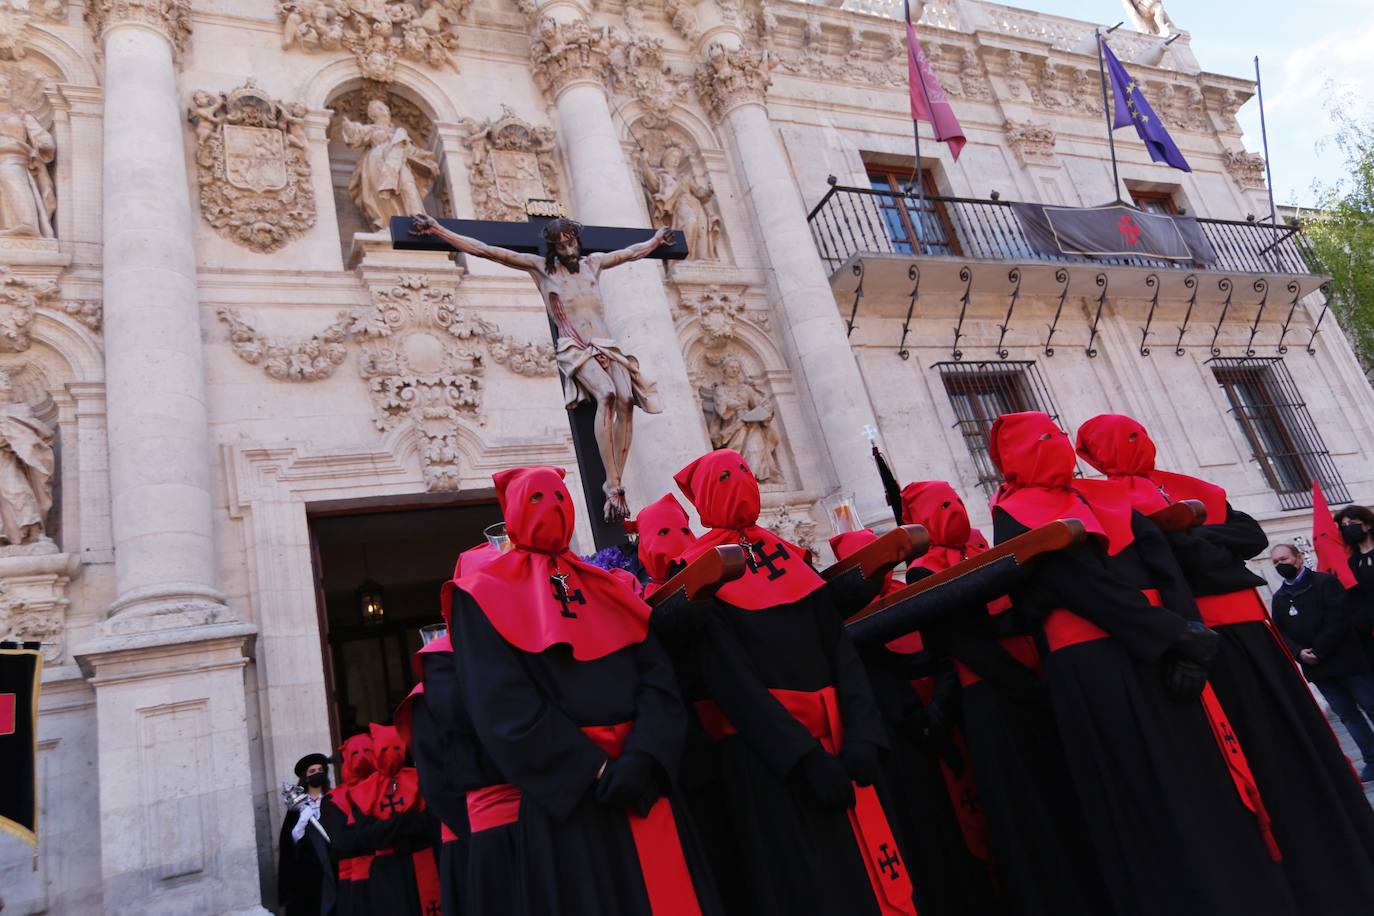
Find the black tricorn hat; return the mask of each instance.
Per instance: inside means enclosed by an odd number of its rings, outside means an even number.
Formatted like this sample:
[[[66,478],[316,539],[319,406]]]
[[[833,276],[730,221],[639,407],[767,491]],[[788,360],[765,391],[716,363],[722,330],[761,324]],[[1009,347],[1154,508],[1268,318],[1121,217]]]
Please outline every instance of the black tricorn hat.
[[[329,764],[329,759],[326,755],[319,753],[312,753],[301,758],[294,766],[294,772],[298,779],[305,778],[306,771],[311,765],[319,764],[327,769]]]

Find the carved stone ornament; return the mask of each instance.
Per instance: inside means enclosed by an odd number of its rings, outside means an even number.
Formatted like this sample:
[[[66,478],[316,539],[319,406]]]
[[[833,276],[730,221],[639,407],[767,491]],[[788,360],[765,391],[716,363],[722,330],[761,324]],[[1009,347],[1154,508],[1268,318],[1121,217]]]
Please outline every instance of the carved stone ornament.
[[[22,555],[7,555],[0,558],[0,641],[39,642],[45,662],[55,663],[61,660],[64,651],[65,619],[70,600],[66,596],[67,588],[80,563],[74,555],[58,553],[56,546],[48,542],[42,552],[28,551]]]
[[[531,43],[531,57],[535,78],[541,89],[555,97],[569,86],[579,81],[605,84],[608,66],[616,41],[609,27],[593,29],[585,19],[580,18],[560,23],[549,16],[539,21]]]
[[[702,346],[709,351],[720,351],[737,336],[739,322],[743,321],[765,330],[768,326],[768,314],[766,310],[749,310],[744,299],[739,295],[713,284],[700,294],[691,297],[684,295],[679,306],[680,322],[696,320],[700,329]],[[714,361],[719,362],[718,354]]]
[[[345,49],[354,55],[365,78],[381,81],[393,79],[396,60],[402,59],[439,68],[447,64],[457,69],[458,23],[469,7],[471,0],[278,0],[278,15],[283,23],[282,48],[298,47],[304,50],[328,52]]]
[[[425,484],[430,491],[456,491],[460,482],[458,426],[482,423],[483,383],[486,355],[523,375],[552,375],[556,368],[552,345],[520,344],[499,333],[499,327],[456,303],[456,281],[433,282],[424,275],[407,275],[372,290],[373,306],[354,321],[351,330],[362,340],[361,376],[367,381],[380,429],[384,431],[409,423],[418,433]]]
[[[66,0],[0,0],[0,60],[22,60],[27,54],[27,31],[31,22],[66,22]]]
[[[641,103],[645,112],[640,121],[648,127],[663,127],[669,123],[672,107],[687,97],[691,88],[691,75],[675,72],[665,61],[663,39],[648,34],[644,29],[641,14],[627,9],[626,17],[629,38],[618,42],[613,52],[609,70],[610,84],[617,93],[636,99]]]
[[[1261,190],[1265,188],[1265,162],[1262,156],[1242,150],[1240,151],[1224,150],[1223,159],[1225,169],[1242,188],[1248,190]]]
[[[1056,134],[1050,127],[1040,124],[1008,120],[1004,125],[1007,142],[1022,165],[1055,165],[1055,152]]]
[[[471,154],[470,183],[477,218],[487,220],[526,221],[525,203],[531,199],[557,199],[559,195],[555,149],[555,134],[552,128],[532,126],[503,104],[501,117],[481,122],[468,117],[460,121],[464,144]]]
[[[216,314],[229,328],[229,340],[236,355],[250,365],[262,365],[266,374],[275,379],[287,381],[314,381],[328,378],[347,356],[346,342],[354,317],[350,312],[341,312],[335,323],[308,338],[287,340],[270,339],[243,320],[235,310],[221,306]]]
[[[195,92],[187,116],[195,128],[201,213],[220,235],[257,252],[269,254],[308,231],[316,223],[316,208],[304,129],[305,107],[298,103],[282,103],[267,97],[251,78],[244,86],[227,93]]]
[[[750,48],[728,49],[719,43],[713,43],[708,50],[706,60],[698,68],[696,75],[696,86],[698,94],[714,118],[720,121],[732,107],[752,102],[762,104],[771,82],[772,59],[764,50]]]
[[[60,294],[58,283],[53,279],[32,279],[16,275],[10,268],[0,265],[0,351],[23,352],[31,345],[30,329],[36,310],[43,307],[57,307]]]
[[[98,44],[105,30],[114,25],[126,22],[135,22],[149,25],[164,33],[171,41],[176,52],[184,51],[191,29],[190,11],[192,0],[87,0],[85,17]]]
[[[682,37],[690,43],[694,43],[700,34],[696,13],[694,0],[664,0],[664,13],[672,28]]]
[[[761,516],[759,524],[783,539],[814,553],[816,549],[815,537],[816,533],[816,522],[811,516],[811,507],[804,505],[783,505],[776,509],[765,513]]]

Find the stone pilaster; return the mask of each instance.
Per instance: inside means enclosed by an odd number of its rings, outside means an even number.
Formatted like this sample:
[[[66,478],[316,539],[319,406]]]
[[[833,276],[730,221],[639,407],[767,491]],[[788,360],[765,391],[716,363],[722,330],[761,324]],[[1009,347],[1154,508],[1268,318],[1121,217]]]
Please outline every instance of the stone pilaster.
[[[243,670],[255,630],[234,621],[216,585],[208,429],[194,237],[196,226],[188,183],[185,127],[174,56],[187,37],[188,0],[88,0],[88,17],[103,51],[102,273],[108,443],[116,595],[101,637],[72,651],[94,690],[99,748],[99,792],[91,796],[101,835],[102,911],[109,914],[262,912],[252,799],[253,783]]]
[[[716,4],[703,2],[697,6],[700,21],[712,23],[700,45],[704,57],[697,72],[697,92],[725,137],[755,223],[763,252],[770,266],[770,288],[788,337],[789,358],[798,377],[804,378],[838,488],[854,495],[864,523],[879,523],[888,514],[872,481],[871,456],[862,429],[876,422],[855,357],[849,343],[825,269],[816,250],[789,163],[768,116],[764,98],[770,84],[768,52],[749,45],[741,31],[719,15]]]
[[[570,216],[589,224],[629,227],[651,227],[637,179],[631,170],[606,93],[605,58],[610,39],[588,25],[585,9],[568,0],[552,0],[541,5],[531,52],[540,81],[557,108],[560,143],[567,152],[571,182]],[[606,270],[600,281],[611,331],[657,383],[664,412],[653,416],[635,411],[634,435],[624,482],[632,512],[674,488],[671,475],[710,448],[676,333],[662,267],[650,260]]]
[[[174,55],[178,35],[184,39],[184,1],[139,4],[122,0],[98,0],[90,7],[103,44],[105,97],[103,152],[103,288],[112,517],[115,544],[117,591],[109,626],[119,631],[202,624],[223,618],[226,610],[215,584],[209,472],[210,457],[198,304],[192,204],[188,192],[184,132]]]

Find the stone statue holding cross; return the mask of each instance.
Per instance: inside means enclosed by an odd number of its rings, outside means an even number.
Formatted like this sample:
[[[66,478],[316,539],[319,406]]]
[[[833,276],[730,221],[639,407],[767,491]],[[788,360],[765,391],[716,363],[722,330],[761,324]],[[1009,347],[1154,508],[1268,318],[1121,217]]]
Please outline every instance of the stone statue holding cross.
[[[607,322],[598,279],[603,270],[647,257],[657,249],[672,243],[672,230],[662,229],[642,243],[604,253],[583,254],[580,240],[581,224],[564,218],[553,219],[542,228],[545,255],[527,254],[492,245],[449,230],[425,214],[415,215],[412,234],[436,237],[461,252],[528,272],[536,284],[557,330],[556,357],[563,381],[566,408],[571,410],[589,399],[596,404],[595,434],[598,450],[606,472],[604,513],[607,521],[618,521],[630,517],[622,479],[631,443],[634,407],[652,414],[662,412],[654,382],[641,371],[637,359],[619,349]]]

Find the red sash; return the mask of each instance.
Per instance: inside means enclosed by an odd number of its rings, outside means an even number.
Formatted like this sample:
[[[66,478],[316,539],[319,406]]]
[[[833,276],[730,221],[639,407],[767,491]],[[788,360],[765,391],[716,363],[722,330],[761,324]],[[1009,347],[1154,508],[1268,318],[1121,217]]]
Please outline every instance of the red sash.
[[[1049,614],[1043,624],[1045,634],[1051,653],[1074,645],[1106,638],[1108,633],[1085,619],[1065,609],[1055,609]],[[1162,597],[1156,589],[1144,589],[1140,592],[1152,606],[1162,606]]]
[[[497,784],[466,793],[466,802],[471,831],[475,833],[513,823],[518,819],[521,791],[511,784]]]
[[[627,810],[626,815],[638,857],[651,909],[656,916],[700,916],[701,912],[693,882],[685,860],[677,827],[669,799],[665,797],[655,802],[645,818]],[[583,727],[583,732],[613,759],[618,758],[633,727],[633,722],[624,722],[616,725]]]
[[[961,774],[956,774],[941,757],[939,762],[943,778],[966,845],[971,854],[985,862],[991,860],[986,816],[981,804],[976,782],[971,766],[965,766]],[[931,704],[936,686],[936,677],[923,677],[909,683],[924,705]],[[961,730],[955,727],[949,735],[965,761],[970,759]],[[969,670],[961,667],[960,676],[961,684],[966,671],[977,680],[981,680]],[[1004,637],[1008,640],[1025,639],[1030,637]],[[1038,655],[1034,669],[1039,670]]]
[[[1203,623],[1210,628],[1241,623],[1260,622],[1268,623],[1270,618],[1257,592],[1253,588],[1220,595],[1197,596],[1196,600],[1202,616]]]
[[[1214,736],[1241,801],[1255,816],[1259,829],[1272,861],[1281,862],[1284,857],[1272,832],[1269,816],[1239,740],[1234,736],[1225,713],[1210,684],[1206,684],[1202,693],[1201,700]]]
[[[1272,860],[1282,862],[1282,853],[1273,835],[1268,814],[1241,744],[1232,731],[1225,713],[1211,686],[1207,683],[1201,695],[1201,702],[1213,734],[1241,801],[1255,816],[1259,830]],[[1060,609],[1051,612],[1045,623],[1046,636],[1052,651],[1106,636],[1106,632],[1068,611]],[[1154,606],[1161,606],[1162,600],[1158,590],[1148,589],[1141,592]],[[1234,595],[1217,596],[1240,606]]]
[[[1021,664],[1037,674],[1041,669],[1040,656],[1033,637],[1026,635],[1000,637],[998,641],[1006,652]],[[984,679],[955,658],[955,667],[962,687],[968,687],[980,682]]]
[[[885,916],[917,916],[910,877],[899,867],[901,860],[897,845],[876,792],[872,786],[862,787],[854,785],[856,805],[848,810],[849,820],[881,913]],[[773,689],[768,692],[814,737],[828,753],[837,754],[843,744],[843,725],[835,687],[829,686],[814,692]],[[698,715],[705,730],[717,740],[737,731],[714,702],[707,700],[696,703]]]

